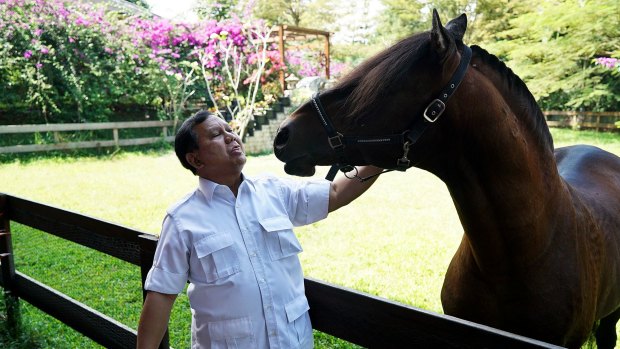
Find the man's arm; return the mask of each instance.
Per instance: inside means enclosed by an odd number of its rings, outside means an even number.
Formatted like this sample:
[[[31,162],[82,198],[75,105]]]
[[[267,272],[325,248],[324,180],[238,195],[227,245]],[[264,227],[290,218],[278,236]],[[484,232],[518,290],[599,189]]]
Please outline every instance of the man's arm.
[[[339,176],[331,185],[329,196],[329,202],[328,211],[331,212],[348,204],[365,192],[375,181],[379,177],[377,176],[372,178],[364,182],[361,182],[356,179],[349,179],[343,176]],[[383,169],[372,166],[364,166],[359,168],[358,176],[363,178],[369,176],[380,173]]]
[[[176,294],[164,294],[152,291],[148,291],[143,307],[138,327],[137,344],[137,349],[158,348],[167,328],[172,307],[177,296]]]

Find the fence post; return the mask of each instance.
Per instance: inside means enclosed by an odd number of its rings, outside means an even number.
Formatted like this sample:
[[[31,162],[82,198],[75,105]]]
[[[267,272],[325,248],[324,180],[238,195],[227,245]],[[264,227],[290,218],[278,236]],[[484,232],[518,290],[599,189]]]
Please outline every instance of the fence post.
[[[571,119],[570,123],[571,129],[575,130],[579,129],[579,119],[577,114],[575,113],[571,115]]]
[[[119,133],[118,128],[114,128],[113,131],[113,139],[115,144],[115,148],[118,149],[119,149],[120,146],[119,141]]]
[[[146,291],[144,287],[147,275],[152,266],[153,261],[158,239],[156,236],[149,234],[143,234],[139,236],[140,254],[140,263],[142,284],[143,296],[143,301],[146,297]],[[167,329],[160,344],[159,349],[169,349],[169,333]]]
[[[0,193],[0,277],[1,283],[4,289],[4,297],[7,316],[7,329],[15,336],[21,324],[21,319],[19,305],[19,300],[15,291],[15,269],[9,219],[8,210],[8,204],[6,195]]]

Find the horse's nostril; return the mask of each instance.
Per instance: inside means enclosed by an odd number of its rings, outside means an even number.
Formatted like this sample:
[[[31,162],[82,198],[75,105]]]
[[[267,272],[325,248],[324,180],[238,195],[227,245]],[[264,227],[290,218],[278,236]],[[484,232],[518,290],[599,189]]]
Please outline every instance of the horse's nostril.
[[[280,149],[284,147],[286,144],[288,140],[289,136],[289,132],[288,128],[284,127],[279,130],[274,141],[274,146],[276,149]]]

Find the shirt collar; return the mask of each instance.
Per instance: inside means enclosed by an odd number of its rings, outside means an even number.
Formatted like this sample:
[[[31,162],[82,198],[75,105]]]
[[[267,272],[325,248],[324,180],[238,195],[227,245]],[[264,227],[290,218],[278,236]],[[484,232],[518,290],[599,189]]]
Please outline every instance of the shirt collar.
[[[207,179],[199,177],[199,189],[205,197],[207,201],[210,201],[216,188],[221,185],[217,183]],[[251,178],[247,177],[242,172],[242,182],[240,187],[246,183],[254,189],[254,184]]]

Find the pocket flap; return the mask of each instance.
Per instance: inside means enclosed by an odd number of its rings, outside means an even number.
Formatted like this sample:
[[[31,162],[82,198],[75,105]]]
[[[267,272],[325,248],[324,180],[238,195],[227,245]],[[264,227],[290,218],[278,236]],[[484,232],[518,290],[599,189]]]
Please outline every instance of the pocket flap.
[[[285,305],[285,309],[287,317],[288,322],[291,323],[297,319],[310,309],[307,299],[304,294],[291,301]]]
[[[195,244],[195,248],[197,253],[197,257],[201,258],[214,252],[220,250],[233,244],[233,238],[228,234],[213,234],[198,240]]]
[[[292,230],[293,226],[290,220],[287,216],[278,216],[259,220],[261,225],[266,231],[271,232],[285,230]]]
[[[214,322],[209,322],[208,327],[210,336],[215,340],[223,340],[231,338],[243,338],[247,337],[252,336],[252,327],[251,322],[249,318],[245,317],[245,318],[232,319]]]

